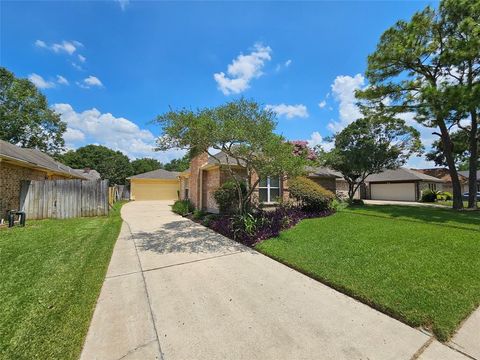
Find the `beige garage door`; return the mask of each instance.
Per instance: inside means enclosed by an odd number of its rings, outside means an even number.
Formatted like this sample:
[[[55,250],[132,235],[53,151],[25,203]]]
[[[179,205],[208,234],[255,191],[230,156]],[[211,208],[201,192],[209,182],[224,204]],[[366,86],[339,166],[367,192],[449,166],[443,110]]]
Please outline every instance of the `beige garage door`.
[[[387,200],[410,201],[416,201],[415,194],[415,183],[391,183],[389,184],[371,184],[371,199],[376,200]]]
[[[178,198],[179,182],[177,181],[144,181],[132,180],[131,185],[131,198],[134,200],[175,200]]]

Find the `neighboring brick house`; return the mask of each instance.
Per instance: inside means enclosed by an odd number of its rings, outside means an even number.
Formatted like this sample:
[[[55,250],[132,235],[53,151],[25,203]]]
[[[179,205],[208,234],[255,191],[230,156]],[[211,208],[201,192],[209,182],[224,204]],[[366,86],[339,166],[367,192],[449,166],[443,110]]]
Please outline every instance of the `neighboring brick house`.
[[[232,170],[236,176],[245,180],[247,176],[246,169],[234,159],[229,159],[224,153],[220,152],[212,157],[205,153],[200,154],[192,159],[190,165],[189,169],[179,174],[180,182],[180,199],[190,199],[197,209],[201,209],[208,212],[218,213],[218,207],[213,196],[214,191],[229,179]],[[270,177],[266,179],[261,179],[257,187],[254,191],[253,197],[261,203],[267,205],[273,205],[277,203],[279,199],[288,199],[288,182],[287,178]],[[336,192],[336,180],[339,176],[334,172],[326,168],[319,167],[317,168],[307,168],[308,177],[320,185],[334,193]],[[253,177],[252,182],[257,181]]]
[[[442,186],[442,191],[446,191],[452,193],[453,193],[452,181],[449,170],[446,168],[430,168],[426,169],[416,169],[414,170],[430,176],[443,180],[444,182]],[[461,186],[461,192],[468,192],[468,175],[466,176],[463,175],[462,172],[459,172],[458,175]]]
[[[8,210],[17,209],[19,208],[21,181],[26,180],[66,179],[71,178],[83,179],[87,178],[73,169],[65,165],[58,162],[48,155],[38,150],[21,148],[7,142],[0,140],[0,219],[5,217]]]

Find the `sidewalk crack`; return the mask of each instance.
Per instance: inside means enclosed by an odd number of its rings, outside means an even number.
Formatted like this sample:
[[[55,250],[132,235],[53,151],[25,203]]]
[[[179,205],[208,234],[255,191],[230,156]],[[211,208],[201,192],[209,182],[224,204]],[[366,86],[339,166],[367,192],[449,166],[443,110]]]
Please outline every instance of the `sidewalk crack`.
[[[156,339],[152,339],[154,340],[149,341],[146,343],[136,347],[135,348],[130,350],[119,358],[117,359],[119,360],[123,359],[133,353],[140,349],[141,349],[147,346],[156,341]]]

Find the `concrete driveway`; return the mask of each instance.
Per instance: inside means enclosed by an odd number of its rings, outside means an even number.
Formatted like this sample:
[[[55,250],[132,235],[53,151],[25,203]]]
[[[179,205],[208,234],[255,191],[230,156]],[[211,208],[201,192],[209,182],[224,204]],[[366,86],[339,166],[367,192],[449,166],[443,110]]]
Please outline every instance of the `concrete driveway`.
[[[462,354],[436,341],[429,335],[393,319],[273,260],[171,212],[168,202],[130,202],[122,208],[123,224],[80,359],[326,359],[467,359]]]

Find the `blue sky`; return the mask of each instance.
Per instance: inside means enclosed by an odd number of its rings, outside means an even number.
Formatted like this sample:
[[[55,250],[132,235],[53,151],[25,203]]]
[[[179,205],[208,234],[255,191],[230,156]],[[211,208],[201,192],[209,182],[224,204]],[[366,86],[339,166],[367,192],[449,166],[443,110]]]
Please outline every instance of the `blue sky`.
[[[214,106],[241,96],[254,99],[278,112],[278,131],[290,139],[305,139],[314,144],[354,120],[359,113],[354,104],[353,91],[366,85],[363,75],[368,54],[373,51],[382,32],[400,19],[408,19],[416,11],[424,8],[429,2],[392,1],[352,2],[171,2],[122,0],[118,1],[1,2],[1,44],[0,63],[20,77],[30,77],[47,97],[50,103],[68,124],[67,145],[73,148],[89,143],[103,144],[122,151],[132,157],[156,157],[163,161],[180,156],[181,152],[154,153],[151,148],[160,130],[150,121],[170,108]],[[421,129],[426,147],[432,142],[431,130]],[[425,166],[423,159],[411,159],[409,166]]]

